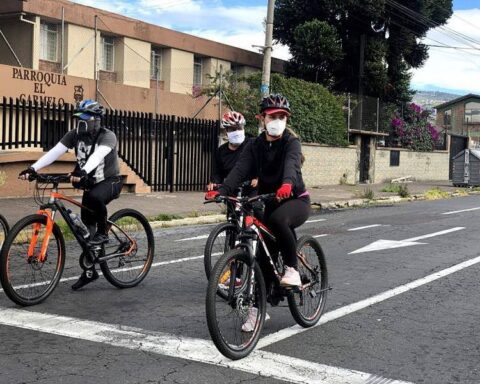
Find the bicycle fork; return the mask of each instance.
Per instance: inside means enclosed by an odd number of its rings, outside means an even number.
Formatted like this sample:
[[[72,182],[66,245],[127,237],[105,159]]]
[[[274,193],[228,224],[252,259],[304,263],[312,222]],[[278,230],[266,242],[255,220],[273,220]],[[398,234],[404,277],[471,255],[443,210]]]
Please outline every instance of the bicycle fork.
[[[46,226],[45,233],[39,253],[36,257],[37,261],[41,263],[45,261],[46,257],[46,253],[51,235],[53,230],[54,220],[53,218],[55,214],[55,212],[50,213],[48,210],[40,210],[36,213],[46,217],[47,221]],[[34,252],[37,245],[38,239],[42,224],[40,223],[35,223],[33,226],[33,235],[29,245],[27,256],[29,258],[26,260],[31,260],[34,256]]]

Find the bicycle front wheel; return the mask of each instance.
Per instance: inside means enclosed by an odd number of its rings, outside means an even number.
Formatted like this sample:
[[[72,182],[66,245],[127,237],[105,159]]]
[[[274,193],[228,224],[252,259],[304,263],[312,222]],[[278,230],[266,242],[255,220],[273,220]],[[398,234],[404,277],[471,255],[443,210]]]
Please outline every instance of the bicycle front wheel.
[[[105,254],[106,260],[100,263],[101,269],[106,279],[113,285],[119,288],[130,288],[139,284],[147,275],[152,265],[154,254],[154,238],[152,229],[146,218],[138,211],[131,209],[123,209],[113,214],[109,220],[109,241],[105,246]]]
[[[0,251],[9,231],[9,226],[8,222],[4,216],[0,215]]]
[[[265,321],[266,311],[266,295],[264,279],[260,268],[255,261],[253,268],[248,265],[248,255],[243,249],[230,250],[220,258],[214,267],[208,283],[206,302],[206,311],[208,328],[212,339],[219,351],[225,356],[233,360],[237,360],[246,356],[255,348]],[[224,291],[222,295],[218,293]]]
[[[38,304],[47,298],[53,292],[59,281],[65,264],[65,245],[63,236],[59,227],[55,223],[49,241],[45,240],[47,232],[46,228],[47,218],[42,215],[30,215],[20,220],[11,230],[7,236],[0,254],[0,281],[6,295],[15,303],[22,306],[28,306]],[[44,257],[42,261],[42,246],[46,246]]]
[[[204,251],[204,267],[207,279],[210,278],[212,268],[217,262],[221,255],[234,248],[238,232],[236,225],[229,222],[218,224],[213,230],[212,230],[207,240]]]
[[[291,313],[297,323],[303,327],[310,327],[316,324],[319,320],[324,310],[328,289],[328,279],[327,268],[324,254],[320,245],[316,239],[311,236],[302,236],[297,243],[298,268],[301,278],[303,289],[296,291],[293,290],[288,293],[288,302]]]

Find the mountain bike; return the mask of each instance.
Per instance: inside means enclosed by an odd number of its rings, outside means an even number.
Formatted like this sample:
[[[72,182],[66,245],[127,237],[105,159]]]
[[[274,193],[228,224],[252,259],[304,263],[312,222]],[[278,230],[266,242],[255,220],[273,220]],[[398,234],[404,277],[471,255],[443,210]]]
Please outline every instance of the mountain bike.
[[[0,250],[2,247],[2,245],[9,231],[9,226],[8,222],[4,216],[0,214]]]
[[[324,310],[328,289],[328,278],[325,257],[321,247],[317,240],[311,236],[302,236],[297,242],[298,268],[302,283],[301,287],[281,287],[280,282],[284,269],[281,256],[272,254],[266,244],[267,237],[272,249],[276,246],[275,237],[265,225],[252,215],[252,204],[257,201],[266,201],[275,198],[275,194],[266,194],[251,198],[245,197],[239,198],[220,196],[215,199],[219,201],[229,199],[239,205],[244,213],[244,217],[236,246],[222,255],[213,268],[208,284],[206,300],[207,325],[214,344],[224,356],[234,360],[247,356],[256,346],[265,321],[267,297],[264,277],[257,259],[257,252],[262,248],[268,265],[274,275],[273,283],[268,293],[268,300],[274,307],[286,297],[291,314],[297,323],[303,327],[312,327],[318,322]],[[255,322],[252,332],[246,332],[241,328],[250,314],[254,314]]]
[[[237,236],[240,231],[243,218],[243,212],[238,202],[227,199],[224,199],[220,201],[213,200],[204,202],[204,204],[221,202],[225,204],[226,210],[227,222],[221,223],[214,227],[209,236],[205,245],[204,252],[204,268],[207,279],[210,278],[212,267],[216,262],[220,256],[229,250],[234,248],[237,238]],[[251,181],[247,181],[242,183],[237,192],[237,198],[243,197],[244,189],[250,186]]]
[[[66,248],[65,237],[60,226],[55,220],[56,212],[60,213],[74,238],[67,241],[68,248],[73,247],[75,239],[81,247],[80,265],[84,270],[98,264],[107,280],[113,285],[119,288],[129,288],[138,285],[147,275],[151,267],[154,255],[154,239],[152,230],[146,218],[138,211],[131,209],[122,209],[111,215],[107,222],[109,242],[100,246],[89,245],[88,237],[76,223],[62,201],[65,201],[81,208],[88,209],[78,202],[59,193],[58,189],[59,183],[70,183],[70,176],[63,174],[38,174],[30,177],[30,181],[36,180],[34,195],[35,201],[40,207],[37,213],[23,218],[14,225],[7,236],[0,254],[0,281],[6,295],[18,305],[27,306],[38,304],[45,300],[53,291],[59,282],[65,265]],[[48,200],[45,204],[45,192],[49,185],[53,185]]]

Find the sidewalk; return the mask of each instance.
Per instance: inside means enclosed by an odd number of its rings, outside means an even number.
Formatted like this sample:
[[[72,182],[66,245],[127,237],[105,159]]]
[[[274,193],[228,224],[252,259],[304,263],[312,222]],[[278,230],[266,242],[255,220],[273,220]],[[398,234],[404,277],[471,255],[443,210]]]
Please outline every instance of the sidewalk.
[[[178,192],[174,193],[158,192],[144,195],[124,194],[118,199],[109,204],[109,214],[121,208],[131,208],[139,210],[152,221],[163,221],[183,217],[194,218],[190,220],[173,220],[170,224],[187,224],[203,221],[195,218],[207,215],[220,214],[222,207],[217,204],[204,204],[204,192]],[[389,183],[379,184],[337,185],[309,189],[313,208],[324,208],[328,209],[362,205],[369,202],[365,197],[365,193],[369,188],[373,193],[373,201],[400,201],[399,196],[395,193],[381,191]],[[35,212],[38,208],[33,198],[8,198],[0,199],[0,214],[4,215],[11,225],[24,216]],[[451,195],[461,191],[470,191],[466,189],[461,189],[452,186],[451,182],[447,181],[417,182],[406,183],[411,198],[422,198],[425,192],[437,187]],[[215,221],[215,216],[209,219]]]

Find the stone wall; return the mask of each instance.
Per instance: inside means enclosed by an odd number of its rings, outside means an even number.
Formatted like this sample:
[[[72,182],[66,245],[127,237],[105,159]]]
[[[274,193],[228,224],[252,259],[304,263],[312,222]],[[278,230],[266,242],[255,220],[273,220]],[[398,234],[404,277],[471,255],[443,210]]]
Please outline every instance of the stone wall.
[[[378,148],[376,151],[373,171],[374,175],[373,183],[378,183],[401,177],[411,176],[417,180],[449,180],[449,155],[448,151],[425,152],[417,152],[401,149]],[[391,150],[400,152],[399,166],[390,166],[390,154]]]
[[[324,185],[338,185],[341,180],[349,184],[354,184],[357,179],[357,147],[353,146],[345,147],[330,147],[321,145],[309,144],[302,144],[302,150],[305,156],[305,162],[302,169],[303,178],[308,187],[312,187]]]

